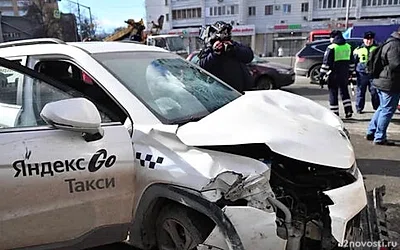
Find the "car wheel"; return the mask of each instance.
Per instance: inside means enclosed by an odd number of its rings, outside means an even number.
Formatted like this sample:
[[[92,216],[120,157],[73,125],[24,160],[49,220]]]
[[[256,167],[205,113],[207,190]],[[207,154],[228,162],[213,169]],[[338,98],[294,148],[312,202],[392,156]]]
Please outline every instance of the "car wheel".
[[[156,234],[157,246],[159,250],[190,250],[195,249],[198,244],[203,242],[211,231],[209,227],[206,226],[207,230],[203,230],[201,216],[199,219],[199,214],[195,211],[180,205],[172,204],[164,207],[160,212],[157,218],[156,225]]]
[[[321,65],[316,65],[315,67],[314,65],[310,71],[310,75],[309,73],[310,78],[310,82],[313,84],[315,84],[319,83],[319,78]]]
[[[274,88],[274,82],[270,77],[264,76],[257,81],[256,85],[256,89],[259,90],[270,90]]]

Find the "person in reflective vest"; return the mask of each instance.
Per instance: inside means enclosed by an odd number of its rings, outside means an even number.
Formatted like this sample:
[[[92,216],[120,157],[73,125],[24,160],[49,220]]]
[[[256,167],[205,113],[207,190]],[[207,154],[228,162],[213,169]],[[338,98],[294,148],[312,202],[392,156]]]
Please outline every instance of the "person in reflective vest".
[[[340,91],[346,118],[350,118],[353,113],[352,105],[348,88],[349,78],[355,69],[355,65],[351,45],[347,43],[343,36],[341,31],[335,30],[330,33],[331,44],[327,48],[324,54],[323,63],[320,72],[320,83],[321,87],[326,84],[328,85],[330,110],[339,116],[339,112],[338,95]]]
[[[373,79],[372,79],[371,75],[366,72],[366,66],[370,53],[378,47],[374,44],[375,33],[369,31],[364,33],[363,45],[360,46],[354,50],[354,57],[356,65],[357,86],[356,103],[356,107],[357,113],[362,114],[365,104],[365,100],[366,90],[368,89],[370,93],[371,97],[371,101],[373,109],[376,110],[379,106],[379,97],[375,88],[372,83]]]

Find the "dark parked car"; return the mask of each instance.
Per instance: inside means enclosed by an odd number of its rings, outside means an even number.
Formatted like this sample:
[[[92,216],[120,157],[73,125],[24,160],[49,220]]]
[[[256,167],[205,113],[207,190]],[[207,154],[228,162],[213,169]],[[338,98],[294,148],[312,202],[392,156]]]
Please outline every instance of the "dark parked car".
[[[255,89],[276,89],[293,84],[295,80],[295,74],[293,68],[282,64],[274,63],[254,55],[254,59],[251,63],[247,64],[250,73],[255,81]],[[198,55],[199,51],[191,53],[186,59],[198,65],[199,61]]]
[[[322,64],[324,53],[327,48],[330,44],[330,40],[319,40],[307,44],[296,54],[296,58],[295,69],[296,75],[309,77],[312,84],[313,83],[319,83],[319,74],[320,68]],[[350,38],[345,40],[352,46],[353,50],[364,42],[362,38]]]

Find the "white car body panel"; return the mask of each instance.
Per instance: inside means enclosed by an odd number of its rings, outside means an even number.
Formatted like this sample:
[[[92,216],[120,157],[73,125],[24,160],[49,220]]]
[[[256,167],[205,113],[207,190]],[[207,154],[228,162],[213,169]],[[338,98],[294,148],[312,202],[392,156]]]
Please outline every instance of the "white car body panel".
[[[345,239],[346,228],[347,222],[351,219],[356,215],[364,208],[367,203],[367,199],[365,191],[364,181],[359,170],[357,170],[357,175],[359,176],[356,182],[343,187],[323,192],[329,196],[334,203],[334,205],[329,206],[330,214],[332,221],[332,233],[335,238],[339,243],[343,244]]]
[[[0,208],[1,225],[0,230],[0,238],[1,248],[7,249],[25,246],[31,246],[52,243],[66,240],[65,236],[68,235],[69,240],[80,236],[95,228],[112,224],[129,222],[131,218],[132,202],[135,191],[133,183],[134,170],[133,165],[132,145],[126,128],[120,125],[104,127],[104,137],[96,142],[88,143],[83,139],[80,133],[44,128],[40,130],[9,133],[0,133],[0,151],[3,152],[0,157],[0,174],[1,192],[8,194],[9,199],[1,203]],[[53,163],[59,161],[63,162],[75,159],[73,166],[77,171],[66,171],[65,164],[63,173],[45,174],[41,177],[43,164],[38,165],[38,172],[28,170],[28,164],[48,162]],[[102,166],[97,172],[88,172],[88,164],[92,157],[98,150],[105,148],[109,155],[116,155],[115,164],[108,168]],[[76,183],[100,179],[104,180],[98,183],[103,189],[84,191],[77,187]],[[23,161],[26,167],[24,177],[22,171],[16,176],[17,172],[13,167],[13,163],[19,160]],[[114,179],[115,187],[105,188],[106,180]],[[85,159],[78,164],[86,170],[78,170],[76,165],[77,159]],[[21,164],[16,164],[17,168],[21,169]],[[5,161],[8,165],[2,165]]]
[[[273,91],[260,91],[248,92],[244,95],[197,122],[186,124],[178,129],[177,135],[185,144],[195,146],[220,145],[234,145],[254,143],[265,143],[275,152],[299,160],[317,164],[341,168],[349,168],[355,163],[354,151],[350,142],[340,129],[338,119],[334,117],[332,113],[319,105],[305,98],[279,90]]]

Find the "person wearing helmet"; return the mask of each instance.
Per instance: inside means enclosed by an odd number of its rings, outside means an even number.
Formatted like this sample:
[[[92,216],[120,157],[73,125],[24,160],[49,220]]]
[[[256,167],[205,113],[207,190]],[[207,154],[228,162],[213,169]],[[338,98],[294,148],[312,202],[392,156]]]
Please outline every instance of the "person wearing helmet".
[[[254,58],[254,54],[251,48],[240,43],[232,40],[231,33],[232,29],[231,25],[221,21],[217,21],[214,25],[208,26],[204,40],[206,45],[199,55],[199,65],[201,67],[225,82],[235,89],[240,92],[251,89],[253,86],[253,80],[247,67],[246,64],[251,62]]]
[[[366,65],[368,61],[369,56],[372,51],[377,48],[376,44],[374,43],[375,33],[371,31],[364,32],[363,44],[354,50],[354,55],[356,66],[357,88],[356,103],[356,107],[357,113],[362,114],[365,104],[365,98],[366,90],[368,89],[370,93],[371,97],[371,101],[374,111],[379,107],[379,97],[375,87],[373,86],[372,81],[373,79],[371,75],[366,72]]]
[[[328,84],[330,110],[339,116],[338,94],[340,90],[346,118],[350,118],[353,113],[352,105],[348,88],[349,77],[355,69],[354,60],[351,45],[347,43],[343,36],[341,31],[333,30],[330,35],[331,44],[327,48],[324,54],[323,63],[320,72],[320,84],[322,88],[324,84]]]

